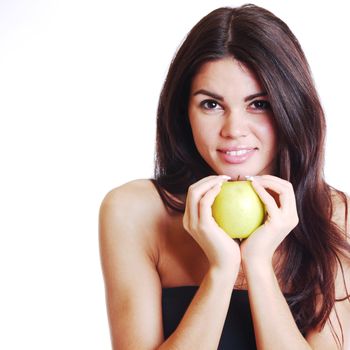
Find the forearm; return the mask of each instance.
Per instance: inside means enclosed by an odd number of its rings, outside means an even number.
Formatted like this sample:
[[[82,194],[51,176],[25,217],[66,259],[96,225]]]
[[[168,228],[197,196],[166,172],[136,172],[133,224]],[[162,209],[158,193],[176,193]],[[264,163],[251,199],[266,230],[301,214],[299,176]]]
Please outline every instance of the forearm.
[[[300,332],[295,322],[292,314],[280,288],[271,263],[261,264],[260,262],[253,264],[243,264],[248,284],[248,290],[257,347],[260,350],[280,349],[289,350],[310,350],[310,346]]]
[[[226,317],[234,284],[237,274],[229,274],[214,270],[209,270],[202,282],[197,292],[177,328],[174,332],[159,348],[160,350],[169,349],[179,349],[183,350],[192,349],[217,349]]]

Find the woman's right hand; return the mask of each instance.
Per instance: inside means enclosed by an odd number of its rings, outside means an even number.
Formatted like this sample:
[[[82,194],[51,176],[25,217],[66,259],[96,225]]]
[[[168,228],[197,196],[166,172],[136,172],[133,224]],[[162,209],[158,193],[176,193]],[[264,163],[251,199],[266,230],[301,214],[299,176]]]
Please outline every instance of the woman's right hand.
[[[228,176],[221,175],[217,176],[216,175],[206,177],[191,185],[188,190],[186,201],[186,206],[183,219],[183,225],[186,231],[190,234],[203,250],[209,261],[210,267],[220,268],[227,271],[238,272],[241,260],[239,244],[225,233],[217,224],[213,217],[211,208],[215,198],[220,192],[222,183],[228,180]]]

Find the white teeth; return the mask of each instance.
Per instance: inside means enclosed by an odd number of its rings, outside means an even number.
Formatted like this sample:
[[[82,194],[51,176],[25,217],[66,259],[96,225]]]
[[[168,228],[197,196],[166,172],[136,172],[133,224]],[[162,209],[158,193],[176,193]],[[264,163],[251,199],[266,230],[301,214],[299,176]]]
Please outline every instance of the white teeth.
[[[225,153],[232,156],[239,156],[247,153],[251,151],[252,150],[240,150],[236,151],[226,151]]]

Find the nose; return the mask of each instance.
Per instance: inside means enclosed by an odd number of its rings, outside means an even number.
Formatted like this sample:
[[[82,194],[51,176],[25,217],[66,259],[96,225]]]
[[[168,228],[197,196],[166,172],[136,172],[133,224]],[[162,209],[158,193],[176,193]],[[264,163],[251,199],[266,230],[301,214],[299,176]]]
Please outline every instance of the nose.
[[[221,136],[227,138],[236,138],[243,137],[247,136],[249,132],[249,128],[248,124],[247,117],[242,111],[236,110],[232,110],[224,117],[225,119],[221,129]]]

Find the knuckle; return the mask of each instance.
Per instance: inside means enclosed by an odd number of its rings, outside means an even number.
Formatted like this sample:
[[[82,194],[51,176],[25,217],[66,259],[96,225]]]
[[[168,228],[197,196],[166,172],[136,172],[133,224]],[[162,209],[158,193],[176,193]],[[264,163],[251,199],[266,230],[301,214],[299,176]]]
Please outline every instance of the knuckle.
[[[188,188],[188,193],[192,193],[193,192],[195,188],[195,184],[191,184]]]
[[[294,219],[294,227],[298,225],[299,223],[299,217],[296,215]]]
[[[291,190],[293,190],[293,184],[291,182],[287,182],[287,187]]]
[[[190,188],[188,190],[188,196],[191,198],[195,199],[199,197],[199,195],[197,189],[194,187]]]

